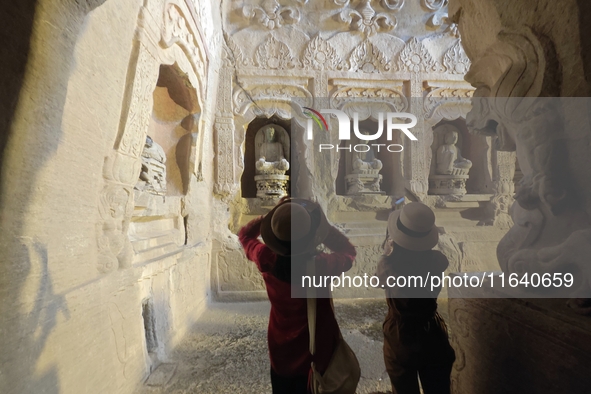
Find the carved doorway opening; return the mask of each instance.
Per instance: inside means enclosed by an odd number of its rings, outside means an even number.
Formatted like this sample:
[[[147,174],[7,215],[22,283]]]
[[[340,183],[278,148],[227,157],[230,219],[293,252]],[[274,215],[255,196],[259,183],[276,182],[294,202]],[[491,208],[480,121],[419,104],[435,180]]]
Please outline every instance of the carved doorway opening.
[[[159,76],[152,95],[153,101],[152,113],[148,123],[146,142],[141,155],[142,168],[138,182],[135,187],[134,210],[128,232],[135,254],[134,263],[153,261],[178,253],[188,241],[188,216],[183,211],[182,201],[188,192],[192,174],[196,172],[200,149],[198,135],[201,109],[198,103],[197,91],[190,82],[188,77],[176,64],[170,65],[160,65]]]
[[[156,87],[153,93],[153,109],[148,128],[148,136],[163,148],[166,158],[166,196],[181,196],[187,194],[191,174],[197,158],[197,147],[199,120],[201,111],[199,107],[195,88],[191,84],[188,77],[175,65],[161,65]]]
[[[291,141],[291,119],[285,120],[275,116],[269,118],[263,117],[257,117],[249,123],[246,129],[244,151],[244,170],[241,177],[241,196],[244,198],[257,198],[257,186],[255,180],[256,170],[255,163],[258,159],[256,156],[255,140],[258,132],[264,127],[272,125],[276,125],[284,129],[287,133]],[[288,193],[290,190],[290,186],[295,180],[291,166],[284,174],[289,177],[287,188]]]

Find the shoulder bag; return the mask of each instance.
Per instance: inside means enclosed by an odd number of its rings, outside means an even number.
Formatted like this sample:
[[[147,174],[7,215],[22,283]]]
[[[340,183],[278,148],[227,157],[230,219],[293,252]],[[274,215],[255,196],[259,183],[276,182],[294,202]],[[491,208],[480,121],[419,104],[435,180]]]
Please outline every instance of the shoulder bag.
[[[327,369],[322,376],[316,369],[313,361],[311,365],[312,373],[312,392],[315,394],[354,394],[356,390],[360,377],[360,370],[359,363],[354,353],[343,338],[339,329],[339,340],[331,358]],[[315,351],[316,311],[317,304],[315,287],[308,288],[307,309],[309,334],[310,338],[309,345],[310,352],[314,357]],[[314,275],[314,270],[315,261],[313,258],[308,264],[308,272]]]

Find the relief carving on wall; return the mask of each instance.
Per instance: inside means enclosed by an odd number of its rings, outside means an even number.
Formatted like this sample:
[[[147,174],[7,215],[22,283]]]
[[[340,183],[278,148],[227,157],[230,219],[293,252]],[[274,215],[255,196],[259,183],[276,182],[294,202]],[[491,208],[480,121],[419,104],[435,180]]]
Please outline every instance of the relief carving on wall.
[[[424,118],[433,125],[439,122],[443,118],[451,120],[456,119],[460,117],[465,118],[471,107],[471,98],[475,90],[464,83],[454,84],[456,83],[435,82],[437,83],[429,83],[426,89],[427,92],[423,103],[424,113]]]
[[[139,177],[139,179],[135,186],[135,189],[157,195],[166,195],[166,156],[161,146],[152,140],[151,136],[146,136],[146,140],[143,151],[141,155],[142,168]]]
[[[350,25],[351,29],[360,31],[367,36],[372,36],[379,32],[387,32],[393,30],[396,26],[396,19],[387,14],[376,12],[371,6],[371,0],[362,0],[357,9],[353,9],[347,8],[342,10],[339,15],[340,21],[349,25]],[[393,4],[393,2],[389,2],[389,4]]]
[[[295,98],[307,98],[311,99],[312,95],[305,86],[294,81],[285,81],[285,84],[251,85],[243,84],[244,89],[235,90],[233,97],[234,114],[243,116],[251,109],[256,116],[265,115],[269,117],[275,113],[281,113],[284,118],[290,118],[291,101]]]
[[[362,86],[339,86],[340,81],[332,81],[337,85],[337,89],[330,96],[330,103],[331,107],[340,109],[350,115],[352,120],[354,116],[358,116],[361,121],[371,117],[376,120],[385,113],[390,112],[404,112],[408,107],[408,101],[404,94],[402,85],[396,86],[378,88]]]
[[[369,73],[381,73],[390,71],[391,67],[384,54],[368,40],[365,40],[353,50],[349,58],[349,70],[354,72],[359,71]]]
[[[257,21],[263,26],[270,30],[282,27],[285,24],[296,24],[300,19],[300,13],[298,9],[288,6],[282,6],[275,0],[262,0],[259,6],[248,5],[243,8],[243,14],[247,19],[257,18]]]
[[[255,54],[255,65],[265,69],[277,69],[279,70],[295,68],[299,65],[299,60],[293,57],[288,46],[271,35],[264,43],[259,46]]]
[[[119,268],[125,268],[130,266],[133,255],[133,250],[127,234],[127,232],[133,208],[131,188],[118,185],[107,184],[104,188],[100,196],[99,207],[100,220],[97,224],[98,263],[97,268],[100,272],[105,273],[112,271]]]
[[[453,74],[458,74],[463,75],[469,70],[471,63],[464,50],[461,44],[461,40],[458,39],[452,47],[448,49],[444,56],[443,60],[443,64],[447,72]]]
[[[142,159],[146,165],[146,155],[142,158],[153,106],[153,94],[159,74],[160,65],[177,62],[186,74],[190,75],[198,92],[204,93],[201,80],[206,78],[206,58],[202,48],[201,35],[196,26],[192,15],[187,16],[186,2],[168,3],[163,7],[162,2],[148,1],[140,11],[138,21],[138,32],[129,66],[131,79],[127,81],[128,91],[125,96],[129,99],[122,106],[121,127],[113,149],[106,155],[103,168],[104,185],[98,199],[98,207],[99,219],[96,226],[96,231],[98,250],[97,269],[103,273],[130,266],[133,256],[133,249],[129,239],[128,230],[134,208],[134,196],[133,189],[139,179],[142,167]],[[164,168],[163,151],[147,155],[159,163],[151,162],[153,171],[158,166],[160,174],[148,171],[142,173],[152,185],[155,193],[161,194],[166,186],[163,180]]]
[[[395,15],[403,9],[404,0],[359,1],[335,0],[331,2],[340,7],[310,11],[322,14],[321,19],[332,26],[327,30],[315,28],[311,30],[304,23],[273,25],[270,33],[258,26],[234,23],[235,32],[225,40],[234,61],[228,63],[228,67],[235,68],[235,80],[232,90],[232,109],[238,125],[248,122],[255,116],[268,117],[275,114],[284,119],[292,117],[290,103],[293,97],[305,97],[311,101],[323,97],[329,97],[330,105],[350,112],[356,109],[354,101],[360,98],[374,102],[376,106],[387,112],[411,111],[419,118],[415,129],[421,129],[434,118],[451,116],[453,112],[465,115],[473,89],[460,78],[470,64],[459,41],[450,29],[438,33],[426,32],[426,36],[414,36],[405,42],[392,33],[396,26]],[[417,130],[419,142],[405,147],[404,172],[407,189],[419,199],[427,196],[428,187],[431,133]],[[422,7],[430,13],[445,13],[447,1],[426,0]],[[431,44],[443,37],[448,49],[436,56],[430,52]],[[373,86],[359,85],[352,73],[373,74],[368,77],[375,82]],[[301,22],[306,16],[307,8],[289,4],[297,9]],[[333,28],[335,20],[348,23],[344,31]],[[269,70],[268,76],[282,81],[263,81],[264,70]],[[365,110],[361,110],[360,118],[374,117]],[[277,9],[277,2],[269,2],[270,6],[266,12]],[[429,89],[427,98],[423,100],[425,88]],[[400,82],[400,87],[391,86],[394,81]],[[262,8],[262,3],[254,2],[255,7]],[[411,106],[409,97],[417,98]],[[342,72],[337,79],[333,72]],[[236,142],[242,137],[234,135]],[[389,57],[384,52],[387,46]],[[257,18],[263,13],[258,11]]]
[[[444,68],[438,61],[433,58],[427,49],[417,37],[415,37],[408,41],[400,53],[397,62],[397,71],[417,73],[421,72],[424,73],[443,72]]]
[[[577,190],[568,166],[569,145],[566,131],[564,101],[550,98],[559,96],[559,67],[552,42],[548,38],[539,36],[528,29],[500,32],[497,41],[486,51],[486,55],[474,62],[466,79],[478,88],[473,99],[474,108],[469,114],[467,122],[471,129],[481,133],[498,136],[498,150],[517,151],[517,157],[524,175],[517,190],[512,210],[514,225],[500,242],[497,251],[499,262],[503,271],[510,273],[537,272],[572,272],[574,267],[580,271],[577,291],[587,294],[591,291],[591,268],[587,257],[591,251],[591,224],[582,204],[576,198]],[[504,59],[502,63],[492,61],[492,57]]]
[[[171,47],[175,44],[182,48],[191,61],[197,76],[204,76],[206,73],[206,69],[204,55],[201,53],[202,45],[200,45],[200,34],[191,23],[180,7],[172,3],[166,5],[164,16],[164,26],[162,32],[162,43],[165,48]]]
[[[304,69],[323,70],[323,69],[330,70],[342,70],[347,68],[347,66],[339,56],[333,46],[327,41],[323,39],[320,35],[316,35],[306,46],[302,59],[302,64]]]

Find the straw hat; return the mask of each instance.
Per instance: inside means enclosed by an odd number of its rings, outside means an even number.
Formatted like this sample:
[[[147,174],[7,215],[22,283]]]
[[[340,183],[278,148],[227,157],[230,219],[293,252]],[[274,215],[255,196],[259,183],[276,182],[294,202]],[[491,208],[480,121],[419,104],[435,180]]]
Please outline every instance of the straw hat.
[[[432,210],[424,204],[418,202],[414,202],[404,206],[402,210],[398,210],[391,213],[388,220],[388,235],[395,243],[408,250],[419,251],[430,250],[438,243],[438,231],[435,225],[435,216]]]
[[[303,199],[292,198],[284,201],[279,204],[264,217],[261,226],[261,235],[266,245],[277,254],[285,256],[302,254],[312,252],[318,245],[322,243],[328,234],[329,225],[320,205],[311,201]]]

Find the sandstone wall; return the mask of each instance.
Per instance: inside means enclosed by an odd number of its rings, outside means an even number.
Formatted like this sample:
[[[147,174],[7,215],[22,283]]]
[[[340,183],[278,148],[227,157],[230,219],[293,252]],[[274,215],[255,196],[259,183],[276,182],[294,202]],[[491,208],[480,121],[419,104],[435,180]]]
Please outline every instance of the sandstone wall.
[[[209,259],[211,244],[209,235],[212,164],[211,122],[217,82],[218,36],[212,28],[220,21],[215,2],[120,1],[37,1],[30,44],[22,88],[15,100],[2,167],[0,305],[0,386],[3,393],[131,393],[194,322],[206,305],[209,288]],[[193,162],[185,195],[171,198],[145,195],[132,190],[139,173],[139,155],[123,154],[119,140],[129,135],[144,144],[147,122],[129,125],[152,111],[151,95],[155,87],[159,64],[175,64],[191,80],[198,102],[199,122],[192,147],[202,165]],[[135,223],[151,223],[153,231],[172,236],[173,242],[161,245],[147,235],[139,242],[136,234],[128,233]],[[184,12],[185,30],[171,32],[171,41],[165,41],[166,27],[174,15],[164,13],[174,6]],[[116,194],[104,193],[112,187],[128,199],[120,205],[104,202]],[[140,41],[153,52],[150,67],[141,61]],[[28,21],[25,5],[6,14]],[[3,78],[19,78],[18,67],[12,67]],[[134,89],[134,81],[145,81],[143,96]],[[154,330],[153,343],[147,344],[145,329]],[[145,71],[150,78],[134,78]],[[140,251],[141,242],[151,247]],[[18,48],[27,54],[26,44]],[[202,68],[194,71],[200,60]]]

